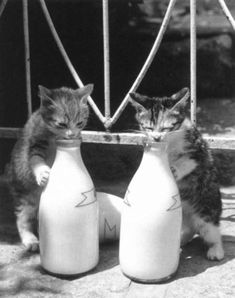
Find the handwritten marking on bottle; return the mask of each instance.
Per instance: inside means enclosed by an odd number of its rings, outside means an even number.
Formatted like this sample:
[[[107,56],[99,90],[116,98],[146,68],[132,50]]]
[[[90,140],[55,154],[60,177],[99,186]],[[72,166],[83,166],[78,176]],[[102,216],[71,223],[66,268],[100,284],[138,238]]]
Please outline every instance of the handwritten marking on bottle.
[[[130,191],[128,188],[127,191],[123,201],[127,206],[131,207],[131,205],[128,199],[128,194],[129,196]]]
[[[111,238],[115,239],[117,238],[116,231],[116,223],[115,225],[111,227],[111,226],[106,218],[105,217],[104,224],[104,239],[108,239]],[[108,237],[108,233],[109,234],[112,232],[114,236],[115,237]]]
[[[77,208],[79,207],[83,207],[94,203],[98,200],[97,199],[96,193],[94,188],[92,188],[92,189],[81,193],[82,199],[75,207]],[[93,195],[90,197],[88,194],[90,193],[93,192]]]
[[[181,207],[180,195],[178,194],[174,195],[173,194],[172,198],[174,202],[173,203],[170,207],[170,208],[167,209],[167,211],[172,211],[177,209]]]

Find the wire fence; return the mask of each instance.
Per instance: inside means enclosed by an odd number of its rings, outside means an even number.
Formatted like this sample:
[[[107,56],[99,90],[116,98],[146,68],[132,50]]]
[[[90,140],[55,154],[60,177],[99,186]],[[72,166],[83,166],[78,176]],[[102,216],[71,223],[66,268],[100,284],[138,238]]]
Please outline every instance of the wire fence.
[[[157,53],[171,18],[177,0],[170,0],[166,12],[155,40],[147,58],[136,79],[126,94],[116,111],[111,116],[110,85],[110,59],[109,36],[109,0],[102,0],[103,10],[103,40],[104,62],[104,115],[100,110],[93,99],[89,95],[88,100],[90,106],[107,131],[106,132],[86,131],[82,132],[84,142],[108,143],[119,144],[140,144],[146,139],[145,135],[130,133],[111,133],[110,131],[113,125],[119,118],[127,106],[129,99],[129,93],[136,91],[142,81]],[[197,31],[196,18],[197,0],[190,0],[190,78],[191,100],[191,121],[196,124],[197,96],[196,92],[197,88],[196,76],[197,74],[196,64],[197,54]],[[30,116],[32,112],[31,84],[30,65],[30,41],[28,15],[28,0],[22,0],[23,10],[23,25],[24,31],[25,53],[26,89],[27,98],[28,116]],[[84,86],[63,45],[54,25],[46,4],[44,0],[38,0],[41,6],[44,15],[52,35],[63,58],[68,68],[78,87]],[[235,139],[231,137],[217,137],[207,136],[206,138],[211,148],[227,149],[231,149],[235,150]],[[0,127],[0,138],[15,138],[19,132],[19,128]],[[235,31],[235,21],[224,0],[218,0],[221,7],[232,27]],[[0,7],[0,18],[8,1],[8,0],[2,0]]]

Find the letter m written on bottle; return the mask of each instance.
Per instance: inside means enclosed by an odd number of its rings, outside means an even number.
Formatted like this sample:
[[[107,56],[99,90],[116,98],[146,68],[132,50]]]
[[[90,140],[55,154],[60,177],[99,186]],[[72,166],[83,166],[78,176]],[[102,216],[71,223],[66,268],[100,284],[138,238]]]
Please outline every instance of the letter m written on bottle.
[[[113,226],[109,223],[107,219],[105,217],[104,222],[104,229],[103,233],[104,237],[103,235],[104,240],[109,239],[117,239],[117,231],[116,224],[113,225]]]

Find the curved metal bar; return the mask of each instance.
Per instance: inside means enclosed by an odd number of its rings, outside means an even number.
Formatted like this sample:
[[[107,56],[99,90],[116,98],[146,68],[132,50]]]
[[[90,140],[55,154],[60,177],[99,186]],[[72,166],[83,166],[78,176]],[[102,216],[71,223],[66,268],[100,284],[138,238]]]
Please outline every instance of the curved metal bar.
[[[112,126],[117,120],[118,119],[125,108],[128,102],[129,98],[129,93],[134,92],[138,87],[143,79],[151,64],[158,50],[165,32],[169,23],[170,19],[176,0],[170,0],[168,7],[161,26],[158,34],[150,52],[140,72],[132,86],[128,92],[120,105],[113,116],[110,120],[110,124],[108,125]]]
[[[2,0],[2,2],[0,8],[0,17],[1,17],[6,5],[8,1],[9,0]]]
[[[77,73],[68,56],[61,41],[55,28],[53,23],[46,5],[44,0],[39,0],[40,3],[45,17],[47,21],[52,34],[65,62],[77,84],[80,88],[84,86]],[[88,101],[91,107],[97,116],[101,121],[103,123],[105,123],[106,119],[102,114],[93,100],[89,95],[88,100]]]
[[[235,20],[231,13],[230,12],[225,2],[223,1],[225,0],[218,0],[218,1],[222,8],[227,18],[231,24],[234,30],[235,30]]]
[[[22,1],[23,9],[23,18],[24,36],[25,56],[25,62],[26,82],[26,87],[27,103],[28,113],[28,117],[30,117],[32,113],[32,105],[31,86],[31,81],[30,62],[30,51],[29,36],[29,32],[28,13],[28,0],[24,0]]]

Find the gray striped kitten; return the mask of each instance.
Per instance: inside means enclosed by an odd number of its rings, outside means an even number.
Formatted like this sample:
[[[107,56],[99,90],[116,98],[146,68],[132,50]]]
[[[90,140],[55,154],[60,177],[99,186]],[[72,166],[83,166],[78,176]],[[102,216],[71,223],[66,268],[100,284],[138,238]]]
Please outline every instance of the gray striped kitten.
[[[190,241],[195,234],[199,234],[208,246],[207,257],[211,260],[221,260],[224,256],[224,252],[219,227],[220,217],[222,209],[221,196],[215,168],[213,164],[213,159],[206,143],[202,138],[200,133],[190,120],[186,117],[186,107],[189,96],[189,90],[185,88],[170,97],[150,97],[136,93],[130,94],[132,104],[136,110],[136,118],[141,130],[145,132],[150,132],[158,138],[157,133],[169,133],[161,138],[168,142],[168,151],[169,163],[178,185],[182,201],[183,219],[181,243],[183,245]],[[177,134],[171,133],[176,130],[180,130]]]
[[[39,85],[39,96],[41,100],[41,105],[39,109],[33,113],[25,125],[20,136],[15,145],[12,152],[10,164],[8,166],[7,172],[10,182],[10,190],[14,200],[16,218],[18,231],[22,242],[28,250],[38,250],[38,239],[36,235],[37,223],[37,214],[40,196],[43,188],[48,180],[50,172],[50,168],[54,160],[56,148],[55,143],[55,139],[62,139],[79,138],[81,131],[87,123],[89,112],[87,102],[87,98],[91,93],[94,85],[90,84],[82,88],[75,90],[63,87],[58,89],[48,89]]]

